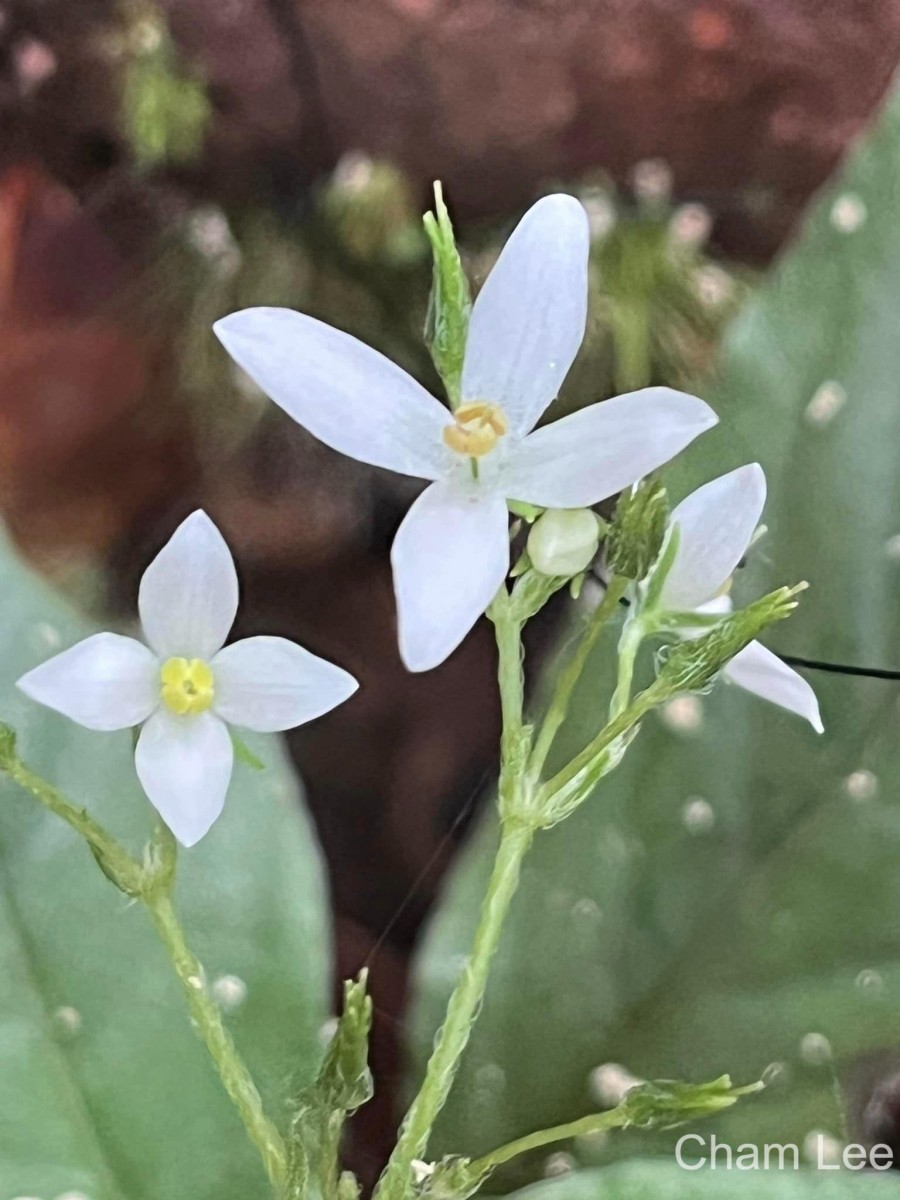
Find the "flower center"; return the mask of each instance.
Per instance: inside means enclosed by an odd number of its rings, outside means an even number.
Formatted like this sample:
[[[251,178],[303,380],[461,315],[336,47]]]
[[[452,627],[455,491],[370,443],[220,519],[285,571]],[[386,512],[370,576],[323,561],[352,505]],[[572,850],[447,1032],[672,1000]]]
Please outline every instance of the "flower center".
[[[211,667],[204,660],[172,657],[163,664],[160,671],[161,696],[164,704],[174,713],[181,716],[198,714],[207,710],[212,704],[214,697],[214,677]]]
[[[504,413],[500,406],[478,401],[462,405],[454,412],[454,422],[443,429],[443,438],[446,445],[455,452],[473,459],[481,457],[493,450],[499,439],[507,433],[508,427]]]

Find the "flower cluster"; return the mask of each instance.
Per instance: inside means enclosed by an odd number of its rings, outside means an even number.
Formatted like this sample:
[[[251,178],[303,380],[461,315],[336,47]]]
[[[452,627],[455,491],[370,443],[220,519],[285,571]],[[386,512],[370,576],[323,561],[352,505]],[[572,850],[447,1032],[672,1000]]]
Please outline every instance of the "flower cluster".
[[[604,401],[536,429],[568,373],[585,334],[588,301],[589,225],[584,208],[571,197],[554,194],[536,203],[515,229],[462,325],[465,341],[456,409],[448,409],[395,364],[356,339],[303,314],[279,308],[252,308],[218,321],[214,331],[236,362],[289,414],[328,446],[363,462],[429,482],[400,525],[391,553],[401,658],[411,671],[427,671],[447,659],[498,593],[510,570],[509,506],[545,513],[529,539],[530,564],[539,573],[574,576],[585,569],[596,549],[600,525],[587,508],[638,483],[716,423],[716,415],[702,399],[656,386]],[[358,685],[347,672],[280,638],[254,637],[225,646],[238,604],[238,581],[229,549],[210,519],[198,511],[183,523],[144,574],[138,605],[146,643],[108,632],[89,638],[26,674],[18,684],[29,696],[93,730],[115,730],[142,725],[135,752],[136,771],[152,804],[186,847],[202,837],[221,812],[232,770],[233,744],[227,725],[259,731],[285,730],[319,716],[350,697]],[[752,464],[695,491],[673,511],[662,549],[645,580],[633,582],[629,621],[642,636],[699,637],[731,610],[727,586],[756,532],[765,497],[764,473]],[[822,727],[815,696],[805,681],[755,640],[724,667],[727,678]]]

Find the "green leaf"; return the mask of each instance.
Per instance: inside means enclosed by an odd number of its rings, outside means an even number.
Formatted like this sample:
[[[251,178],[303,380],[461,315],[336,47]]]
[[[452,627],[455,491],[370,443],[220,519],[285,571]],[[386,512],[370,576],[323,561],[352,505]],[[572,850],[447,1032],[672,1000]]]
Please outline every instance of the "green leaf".
[[[27,795],[5,780],[0,786],[0,1179],[3,1196],[56,1196],[75,1191],[96,1200],[245,1200],[266,1195],[266,1183],[252,1147],[189,1023],[182,995],[145,912],[108,885],[81,839]],[[181,853],[175,897],[190,942],[209,971],[208,984],[225,1009],[236,1040],[254,1073],[274,1116],[286,1078],[311,1079],[320,1057],[318,1033],[327,1013],[329,959],[324,886],[319,852],[289,767],[274,741],[253,738],[272,765],[264,776],[236,771],[224,815],[198,847]],[[92,733],[26,700],[12,685],[20,673],[93,631],[25,570],[3,543],[0,547],[0,585],[4,609],[0,637],[0,717],[18,731],[18,751],[140,854],[156,820],[135,778],[130,735]]]
[[[453,229],[443,197],[440,183],[435,183],[435,212],[424,215],[424,226],[432,248],[433,260],[433,279],[425,335],[435,366],[445,385],[451,407],[457,407],[461,397],[461,380],[471,302],[469,286],[456,245]]]
[[[625,762],[569,820],[535,840],[474,1037],[430,1150],[476,1156],[533,1129],[560,1123],[591,1109],[593,1068],[617,1061],[639,1076],[758,1078],[771,1063],[784,1064],[777,1084],[716,1120],[731,1140],[800,1141],[814,1128],[840,1135],[845,1107],[886,1070],[900,1003],[900,807],[894,782],[900,777],[896,685],[875,680],[813,675],[827,731],[820,739],[801,720],[720,681],[709,695],[648,719]],[[895,201],[900,192],[900,104],[895,99],[836,184],[819,198],[800,240],[729,332],[714,402],[722,424],[697,442],[672,475],[674,496],[743,462],[759,459],[769,477],[768,538],[756,547],[733,589],[738,604],[798,577],[811,583],[798,615],[763,636],[772,649],[839,661],[900,667],[900,495],[898,491],[900,240]],[[496,833],[488,823],[458,866],[422,947],[412,1019],[414,1057],[420,1069],[471,936]],[[564,750],[575,752],[596,732],[612,660],[610,635],[576,695]],[[634,1134],[619,1144],[646,1152],[652,1135]]]
[[[686,1171],[671,1162],[646,1160],[622,1164],[602,1170],[578,1172],[528,1188],[515,1194],[516,1200],[667,1200],[728,1200],[735,1196],[753,1200],[895,1200],[900,1194],[900,1184],[895,1179],[871,1172],[770,1170],[744,1171]]]

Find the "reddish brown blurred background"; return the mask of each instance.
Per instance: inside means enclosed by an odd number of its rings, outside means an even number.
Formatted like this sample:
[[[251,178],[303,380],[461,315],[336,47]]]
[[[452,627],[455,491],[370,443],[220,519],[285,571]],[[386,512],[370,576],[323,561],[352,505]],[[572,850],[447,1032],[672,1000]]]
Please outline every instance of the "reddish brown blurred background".
[[[476,280],[508,222],[544,187],[572,185],[612,207],[594,213],[598,226],[670,225],[675,206],[690,200],[712,231],[701,257],[735,279],[769,260],[884,94],[900,54],[900,5],[886,0],[392,0],[163,0],[159,7],[102,0],[26,0],[0,5],[0,500],[13,535],[34,561],[88,604],[127,609],[141,568],[187,510],[202,504],[219,521],[241,564],[245,596],[243,630],[287,634],[347,666],[366,684],[358,701],[290,739],[331,867],[341,977],[371,958],[378,1015],[374,1054],[381,1087],[356,1131],[355,1166],[370,1178],[389,1138],[407,957],[440,875],[492,777],[498,727],[490,639],[480,627],[446,665],[427,676],[407,676],[396,654],[386,549],[415,487],[325,451],[234,377],[208,330],[216,315],[259,300],[305,307],[378,345],[436,387],[420,337],[430,273],[418,222],[433,178],[443,179]],[[693,316],[675,331],[655,328],[651,297],[644,296],[657,355],[651,374],[693,369],[707,361],[721,323]],[[603,324],[616,299],[611,268],[588,349],[569,393],[573,403],[611,391],[617,345]],[[660,179],[656,207],[641,206],[640,179]]]

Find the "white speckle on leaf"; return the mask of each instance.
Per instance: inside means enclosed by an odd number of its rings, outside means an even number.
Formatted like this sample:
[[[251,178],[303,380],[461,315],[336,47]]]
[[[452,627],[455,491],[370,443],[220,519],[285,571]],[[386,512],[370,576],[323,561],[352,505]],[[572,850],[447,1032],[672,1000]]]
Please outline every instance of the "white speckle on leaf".
[[[892,537],[888,538],[884,545],[884,550],[886,555],[890,560],[900,562],[900,532]]]
[[[604,1107],[614,1107],[622,1101],[629,1090],[642,1082],[623,1066],[617,1063],[606,1063],[595,1068],[590,1074],[589,1083],[591,1094]]]
[[[34,626],[34,631],[41,644],[51,649],[55,649],[60,647],[62,643],[62,638],[59,630],[48,622],[39,622]]]
[[[715,813],[708,801],[701,797],[690,797],[685,803],[682,810],[683,823],[689,832],[696,835],[705,833],[712,829],[715,823]]]
[[[545,1160],[542,1173],[545,1178],[552,1178],[567,1175],[573,1171],[576,1165],[574,1158],[565,1152],[556,1152]]]
[[[852,800],[859,802],[870,800],[877,795],[879,785],[877,776],[871,771],[864,769],[860,769],[853,772],[845,778],[843,785],[846,793]]]
[[[600,909],[596,902],[590,897],[584,897],[576,902],[572,907],[571,911],[573,917],[581,921],[594,922],[600,920],[602,914]]]
[[[840,1141],[826,1132],[819,1130],[812,1130],[805,1137],[803,1143],[803,1157],[808,1161],[821,1167],[836,1166],[841,1163],[842,1145]]]
[[[782,1061],[774,1061],[767,1066],[762,1074],[762,1080],[766,1087],[770,1087],[778,1085],[783,1085],[789,1082],[791,1073],[786,1063]]]
[[[72,1006],[61,1006],[53,1013],[54,1021],[59,1029],[67,1035],[73,1036],[80,1032],[82,1025],[82,1017],[80,1012]]]
[[[243,1004],[247,996],[247,986],[244,980],[234,974],[226,974],[217,978],[212,985],[212,994],[222,1009],[228,1012],[234,1011]]]
[[[504,1091],[507,1079],[505,1070],[498,1064],[493,1062],[487,1062],[477,1068],[474,1077],[476,1086],[495,1093]]]
[[[699,731],[703,723],[703,703],[698,697],[690,695],[676,697],[668,702],[661,708],[661,717],[665,725],[672,731],[682,734],[691,734]]]
[[[807,1064],[813,1066],[822,1066],[832,1061],[832,1049],[830,1041],[823,1034],[816,1032],[810,1032],[803,1037],[800,1044],[800,1054],[803,1061]]]
[[[882,991],[884,986],[884,982],[880,973],[873,969],[865,969],[860,971],[855,980],[855,985],[859,990],[869,994],[876,995]]]
[[[831,223],[838,231],[848,234],[855,232],[865,223],[868,215],[867,208],[861,197],[852,193],[845,193],[837,198],[832,206],[830,216]]]
[[[846,402],[847,396],[846,392],[842,385],[835,381],[830,380],[822,383],[816,391],[806,407],[805,418],[808,423],[817,426],[823,426],[831,422]]]

